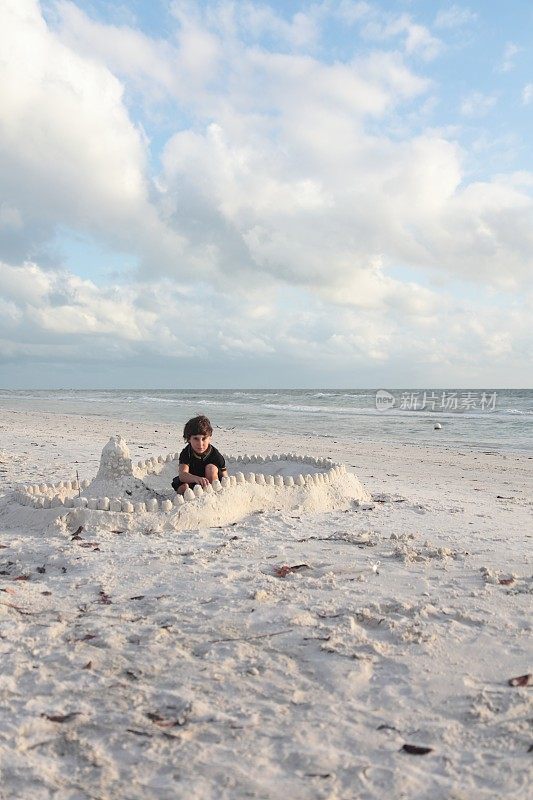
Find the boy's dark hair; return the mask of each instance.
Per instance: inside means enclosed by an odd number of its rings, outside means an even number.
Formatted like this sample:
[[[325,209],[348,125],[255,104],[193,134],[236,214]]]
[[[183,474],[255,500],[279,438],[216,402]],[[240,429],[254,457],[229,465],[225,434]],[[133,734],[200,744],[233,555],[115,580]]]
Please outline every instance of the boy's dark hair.
[[[197,435],[212,436],[213,430],[209,419],[203,415],[199,415],[189,420],[185,425],[183,432],[183,438],[188,441],[191,436]]]

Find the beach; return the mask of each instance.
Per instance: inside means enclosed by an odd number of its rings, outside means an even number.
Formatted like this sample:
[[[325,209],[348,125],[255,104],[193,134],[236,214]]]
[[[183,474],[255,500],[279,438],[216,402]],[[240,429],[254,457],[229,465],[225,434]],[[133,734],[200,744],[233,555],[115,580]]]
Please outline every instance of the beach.
[[[232,427],[216,427],[213,442],[225,453],[295,452],[341,462],[358,477],[373,499],[341,510],[310,513],[261,510],[231,525],[183,531],[149,530],[133,532],[94,526],[76,532],[67,524],[44,527],[22,507],[5,502],[0,511],[0,693],[3,723],[0,733],[0,798],[68,799],[217,798],[413,798],[443,800],[528,797],[531,778],[531,686],[508,683],[533,671],[531,639],[531,571],[533,456],[523,451],[448,445],[446,426],[428,443],[361,441],[344,433],[337,438]],[[0,431],[0,466],[4,496],[21,483],[92,478],[97,472],[101,450],[111,435],[122,434],[135,460],[182,448],[176,426],[167,419],[159,422],[94,415],[3,409]]]
[[[531,562],[533,532],[533,167],[531,144],[533,2],[338,0],[283,2],[279,0],[0,0],[0,800],[533,800],[533,573]]]

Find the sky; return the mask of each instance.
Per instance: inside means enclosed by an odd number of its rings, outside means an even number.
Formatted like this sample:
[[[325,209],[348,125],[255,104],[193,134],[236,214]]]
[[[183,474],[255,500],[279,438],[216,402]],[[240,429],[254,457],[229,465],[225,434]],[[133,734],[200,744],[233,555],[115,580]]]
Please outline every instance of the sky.
[[[533,314],[533,48],[533,5],[527,0],[452,2],[441,0],[322,0],[302,2],[151,0],[0,0],[0,386],[4,388],[195,388],[533,387]]]

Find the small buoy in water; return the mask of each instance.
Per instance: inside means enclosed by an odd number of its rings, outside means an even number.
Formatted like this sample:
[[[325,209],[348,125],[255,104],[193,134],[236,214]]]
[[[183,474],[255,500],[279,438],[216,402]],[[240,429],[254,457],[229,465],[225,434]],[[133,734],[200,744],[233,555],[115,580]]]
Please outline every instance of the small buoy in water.
[[[440,430],[442,429],[442,425],[441,424],[437,422],[434,426],[434,430]]]

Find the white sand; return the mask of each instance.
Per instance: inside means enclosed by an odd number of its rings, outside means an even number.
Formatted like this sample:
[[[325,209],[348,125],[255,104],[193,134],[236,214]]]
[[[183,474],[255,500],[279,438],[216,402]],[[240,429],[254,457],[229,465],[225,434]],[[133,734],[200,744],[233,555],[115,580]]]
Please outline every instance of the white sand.
[[[74,530],[21,525],[24,509],[10,510],[0,521],[0,704],[0,797],[65,800],[136,798],[424,798],[453,800],[528,796],[531,757],[531,688],[510,687],[507,679],[532,671],[530,566],[532,459],[522,455],[448,451],[445,430],[437,432],[435,448],[323,442],[314,438],[264,437],[252,432],[216,431],[215,444],[225,451],[267,453],[287,450],[334,458],[352,468],[376,500],[368,509],[314,513],[259,512],[234,525],[183,532],[113,531],[88,526],[73,539]],[[4,412],[0,433],[0,467],[6,492],[19,482],[35,483],[96,475],[101,448],[111,434],[122,433],[135,460],[181,447],[171,427],[86,417]],[[401,750],[404,744],[431,747],[429,754],[413,755]],[[275,575],[276,567],[306,564],[283,578]]]

